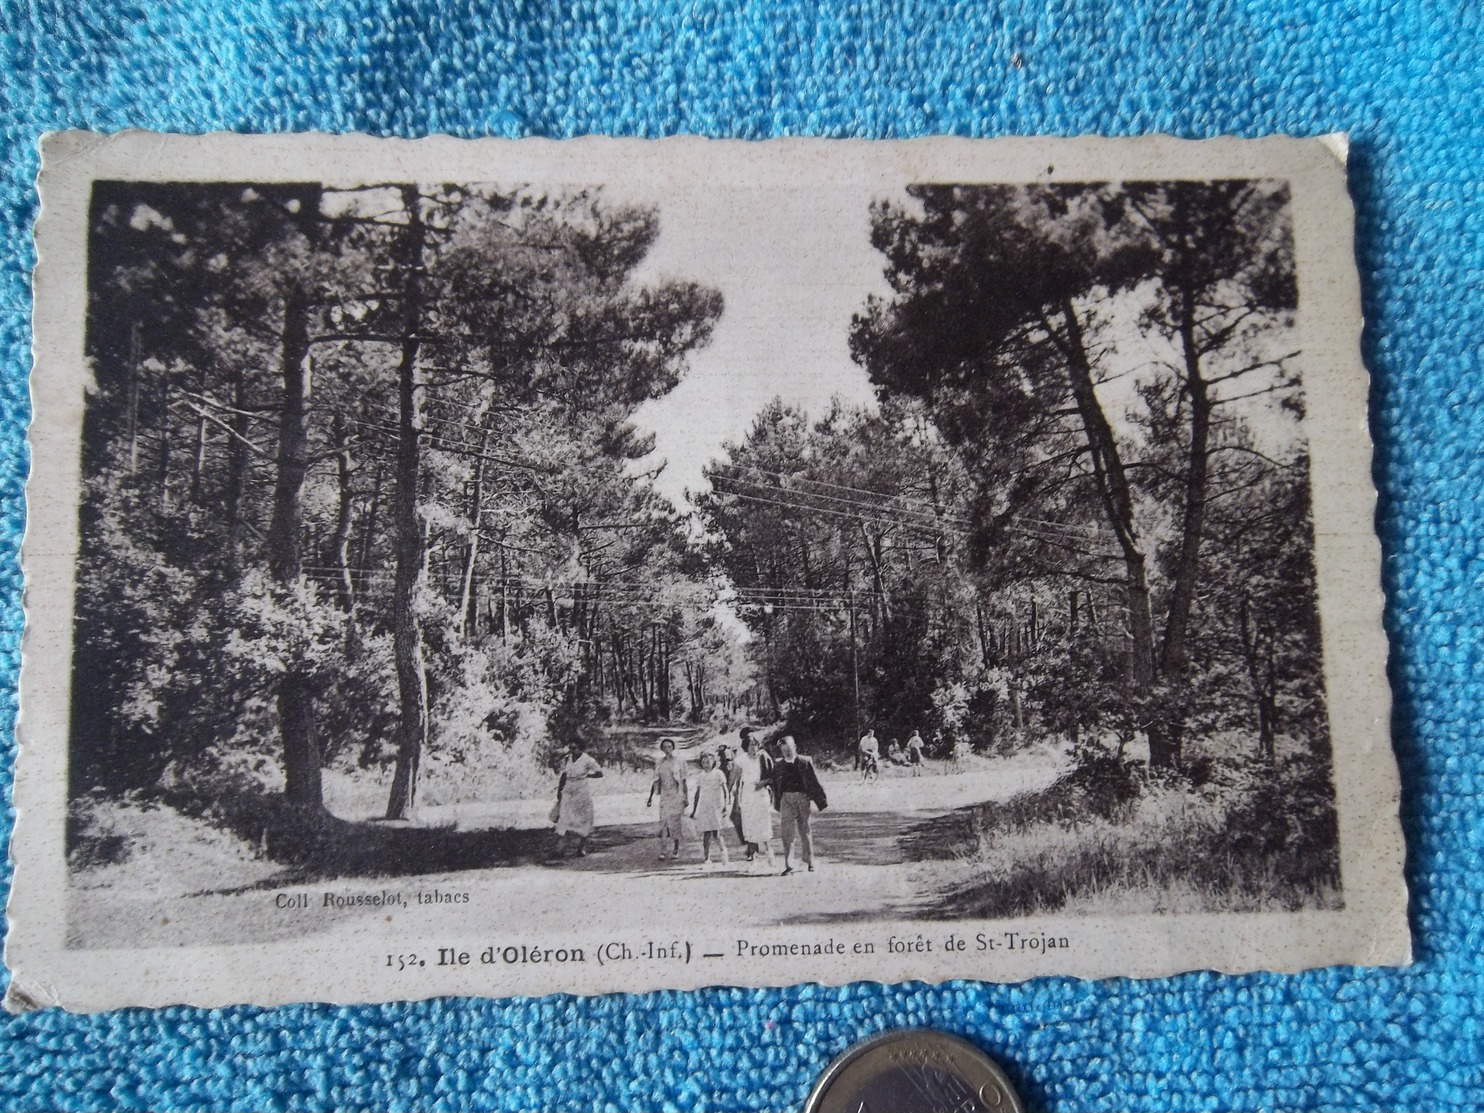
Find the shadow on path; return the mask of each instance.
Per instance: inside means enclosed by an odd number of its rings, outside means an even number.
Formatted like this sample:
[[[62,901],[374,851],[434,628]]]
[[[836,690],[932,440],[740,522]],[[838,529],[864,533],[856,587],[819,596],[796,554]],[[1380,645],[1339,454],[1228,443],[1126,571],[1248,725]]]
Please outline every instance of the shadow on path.
[[[540,865],[572,871],[647,874],[668,873],[666,864],[658,861],[654,822],[599,826],[588,843],[588,856],[557,856],[555,834],[548,828],[476,829],[419,826],[408,823],[344,820],[327,812],[294,807],[274,798],[243,799],[224,818],[231,828],[285,868],[280,874],[252,885],[204,892],[235,893],[329,879],[402,877]],[[880,866],[954,858],[972,843],[972,805],[944,814],[880,811],[827,811],[813,816],[812,835],[822,859],[846,864]],[[694,838],[682,842],[683,864],[698,856],[699,845]],[[733,829],[725,833],[735,864],[741,861],[741,848]],[[775,819],[774,852],[782,850]]]
[[[286,867],[284,871],[269,880],[245,887],[206,891],[227,893],[333,879],[397,877],[501,868],[539,863],[548,857],[554,839],[549,829],[500,829],[460,830],[453,827],[422,827],[411,823],[345,820],[322,810],[297,807],[276,798],[241,798],[219,819],[238,835],[259,848],[263,856]]]
[[[851,865],[890,866],[913,862],[956,858],[966,844],[972,846],[972,806],[944,814],[850,811],[815,813],[810,828],[815,848],[821,859]],[[666,865],[657,860],[658,843],[653,822],[600,827],[589,842],[589,856],[561,859],[566,868],[583,871],[665,873]],[[728,826],[724,834],[734,864],[741,861],[742,851],[734,830]],[[682,864],[699,858],[699,840],[689,839],[682,841]],[[781,838],[775,817],[774,851],[781,855]]]
[[[850,812],[834,813],[826,812],[815,817],[812,827],[816,848],[832,861],[864,865],[888,865],[955,858],[971,830],[972,806],[946,813]]]

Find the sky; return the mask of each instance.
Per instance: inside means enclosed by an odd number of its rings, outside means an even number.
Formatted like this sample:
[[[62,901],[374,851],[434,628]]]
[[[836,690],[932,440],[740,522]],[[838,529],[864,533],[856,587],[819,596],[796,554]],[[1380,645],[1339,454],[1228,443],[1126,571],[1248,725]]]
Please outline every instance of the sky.
[[[849,357],[848,338],[851,319],[872,293],[887,293],[882,258],[869,243],[869,205],[880,190],[867,186],[824,191],[755,188],[720,183],[659,198],[660,235],[635,277],[640,283],[662,278],[690,279],[720,289],[726,306],[709,345],[691,354],[687,377],[666,397],[646,404],[636,413],[636,425],[656,436],[655,456],[668,462],[655,485],[682,507],[685,490],[703,487],[702,468],[721,454],[724,442],[742,440],[759,410],[776,396],[820,417],[836,395],[849,403],[872,404],[873,394],[864,370]]]
[[[824,414],[835,396],[850,404],[874,406],[874,395],[865,371],[848,354],[850,322],[872,294],[889,295],[881,255],[870,246],[870,204],[881,197],[910,205],[904,189],[884,195],[879,181],[848,182],[828,190],[763,187],[696,181],[667,182],[632,198],[607,191],[611,200],[658,204],[660,236],[632,279],[640,284],[668,278],[697,281],[721,290],[725,307],[709,345],[690,354],[688,374],[672,392],[639,408],[635,425],[656,437],[655,453],[643,465],[667,462],[655,485],[681,509],[689,508],[686,492],[704,488],[703,467],[723,454],[725,442],[742,440],[758,411],[776,396],[817,418]],[[1097,307],[1111,323],[1099,332],[1100,370],[1109,379],[1097,391],[1116,426],[1127,411],[1139,408],[1136,385],[1160,361],[1179,362],[1169,338],[1148,336],[1137,326],[1140,292],[1131,292]],[[1238,405],[1262,451],[1283,455],[1294,446],[1301,432],[1293,417],[1260,399]],[[1292,335],[1271,335],[1261,347],[1264,359],[1294,345]],[[1247,390],[1263,385],[1256,376],[1229,387]]]

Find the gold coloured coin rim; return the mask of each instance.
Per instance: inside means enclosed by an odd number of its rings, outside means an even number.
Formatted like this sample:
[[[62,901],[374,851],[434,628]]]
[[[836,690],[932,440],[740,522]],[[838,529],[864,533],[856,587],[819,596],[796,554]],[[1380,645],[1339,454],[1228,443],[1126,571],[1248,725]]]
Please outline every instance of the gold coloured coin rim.
[[[804,1106],[803,1113],[820,1113],[822,1099],[832,1085],[851,1064],[883,1046],[924,1039],[945,1044],[968,1055],[977,1063],[987,1068],[1009,1100],[1001,1113],[1026,1113],[1020,1097],[999,1065],[976,1046],[960,1037],[931,1028],[906,1028],[887,1031],[849,1047],[828,1065],[814,1084]]]

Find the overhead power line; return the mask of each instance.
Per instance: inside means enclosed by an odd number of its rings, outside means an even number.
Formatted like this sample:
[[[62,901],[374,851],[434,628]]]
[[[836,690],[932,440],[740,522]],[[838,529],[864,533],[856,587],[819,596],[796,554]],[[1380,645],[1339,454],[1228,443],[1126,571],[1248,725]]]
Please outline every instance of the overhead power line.
[[[731,497],[811,514],[818,514],[879,525],[885,527],[901,527],[927,534],[947,534],[962,538],[971,536],[970,531],[948,525],[934,525],[909,519],[893,520],[816,506],[805,503],[767,498],[733,490]],[[1029,538],[1056,543],[1065,550],[1086,556],[1101,559],[1122,559],[1121,554],[1104,553],[1076,547],[1067,542],[1075,540],[1086,542],[1095,540],[1084,535],[1070,537],[1036,527],[1011,524],[1006,526],[1007,530]]]
[[[798,497],[827,501],[834,504],[869,510],[877,514],[885,513],[910,515],[935,525],[943,521],[952,521],[967,525],[968,520],[944,513],[896,507],[880,501],[870,502],[817,493],[758,481],[718,475],[712,478],[736,486],[744,486],[756,490],[785,493]]]
[[[821,486],[878,501],[862,504],[878,513],[897,513],[900,509],[887,504],[894,502],[906,502],[921,508],[906,511],[920,517],[957,522],[965,526],[972,526],[972,519],[943,510],[927,500],[917,496],[894,494],[760,468],[752,465],[745,466],[730,464],[724,466],[733,471],[747,471],[797,483]],[[1079,525],[1017,515],[1016,522],[1075,533],[1085,539],[1102,536],[1104,531],[1096,525]],[[711,476],[732,482],[744,482],[753,487],[849,503],[853,501],[800,490],[776,484],[768,485],[721,474]]]
[[[732,585],[729,589],[732,598],[723,598],[727,590],[712,585],[684,584],[657,585],[634,581],[558,581],[527,577],[475,576],[476,581],[490,587],[499,585],[506,589],[539,595],[549,590],[564,598],[575,598],[591,590],[595,599],[625,602],[662,602],[670,606],[685,601],[687,596],[743,606],[769,605],[795,607],[829,603],[835,606],[868,605],[873,601],[889,601],[893,606],[910,604],[910,599],[872,588],[850,589]],[[306,576],[319,580],[337,580],[347,571],[355,579],[384,580],[394,578],[394,572],[386,569],[349,568],[344,570],[324,565],[308,565],[301,570]],[[463,572],[430,570],[423,574],[426,580],[438,583],[463,584]]]
[[[902,520],[895,521],[879,517],[821,507],[799,502],[770,499],[737,491],[729,492],[732,497],[812,514],[820,514],[855,521],[862,521],[889,527],[905,527],[928,533],[949,533],[959,535],[965,532],[952,526],[935,526],[931,523]]]
[[[877,499],[886,499],[917,504],[934,514],[938,514],[941,510],[928,500],[915,496],[900,494],[888,494],[874,490],[765,469],[752,465],[726,464],[725,467],[735,471],[749,471],[779,480],[790,480],[816,486],[820,486],[853,494],[870,496]]]

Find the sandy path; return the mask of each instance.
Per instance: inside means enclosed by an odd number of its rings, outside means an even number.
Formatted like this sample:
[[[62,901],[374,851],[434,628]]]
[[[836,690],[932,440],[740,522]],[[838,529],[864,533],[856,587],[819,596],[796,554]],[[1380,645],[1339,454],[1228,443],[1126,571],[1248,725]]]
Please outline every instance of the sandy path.
[[[570,925],[573,898],[588,908],[602,908],[604,922],[616,930],[655,929],[657,921],[680,923],[725,920],[739,927],[876,918],[911,913],[926,896],[914,882],[914,859],[922,856],[921,832],[934,818],[969,804],[999,800],[1048,785],[1062,769],[1056,758],[1039,755],[977,762],[972,772],[942,776],[935,767],[919,778],[893,770],[875,783],[863,784],[852,772],[822,775],[831,807],[813,818],[816,870],[781,877],[781,841],[774,835],[778,869],[768,870],[765,862],[747,865],[733,831],[725,832],[732,857],[730,865],[700,863],[699,843],[684,846],[680,862],[658,860],[658,841],[652,836],[657,814],[646,807],[642,793],[598,798],[598,828],[589,857],[482,872],[477,881],[466,873],[422,878],[427,884],[498,889],[500,903],[518,911],[520,930],[559,931]],[[515,801],[481,808],[459,807],[457,821],[461,830],[488,826],[549,827],[547,801]],[[458,909],[440,912],[450,930],[463,925]],[[476,917],[470,905],[470,927],[488,925],[487,913]]]
[[[745,864],[734,831],[725,832],[733,857],[729,865],[701,865],[698,842],[683,847],[680,862],[657,860],[656,813],[645,807],[645,793],[631,791],[597,798],[597,830],[589,856],[476,869],[276,885],[267,877],[251,889],[210,887],[167,894],[126,885],[72,892],[69,941],[88,947],[253,942],[340,932],[374,917],[391,925],[387,931],[561,935],[573,928],[575,907],[613,931],[669,937],[685,924],[723,923],[738,929],[783,924],[820,923],[911,916],[931,895],[917,876],[921,859],[950,855],[954,840],[953,820],[933,821],[965,805],[1003,799],[1048,785],[1063,768],[1060,759],[1043,753],[976,762],[966,774],[942,775],[936,766],[917,779],[895,768],[870,785],[848,771],[821,775],[832,805],[813,819],[816,870],[781,877],[781,842],[773,840],[779,868]],[[522,830],[543,846],[550,800],[519,800],[425,809],[423,822],[468,833]],[[390,909],[326,908],[324,894],[348,895],[400,891],[405,904]],[[467,902],[422,906],[417,893],[467,893]],[[280,903],[302,893],[309,908],[285,912]]]

